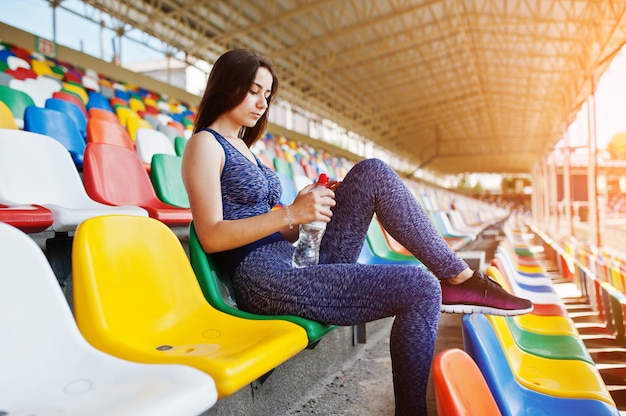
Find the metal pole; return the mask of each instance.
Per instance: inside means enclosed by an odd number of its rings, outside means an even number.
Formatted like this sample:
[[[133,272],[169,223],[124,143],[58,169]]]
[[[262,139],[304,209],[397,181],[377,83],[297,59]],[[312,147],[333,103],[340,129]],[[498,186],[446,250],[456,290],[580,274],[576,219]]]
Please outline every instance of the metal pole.
[[[574,229],[572,212],[571,189],[571,172],[570,168],[571,164],[571,151],[570,146],[569,133],[566,133],[564,140],[564,156],[562,180],[563,184],[563,201],[565,208],[565,216],[567,228],[570,236],[574,236]]]
[[[595,89],[595,83],[593,77],[591,79],[591,94],[588,101],[588,168],[588,201],[589,209],[588,213],[589,235],[588,237],[595,246],[601,246],[601,239],[599,223],[599,219],[597,183],[598,178],[597,169],[597,149],[596,126]]]

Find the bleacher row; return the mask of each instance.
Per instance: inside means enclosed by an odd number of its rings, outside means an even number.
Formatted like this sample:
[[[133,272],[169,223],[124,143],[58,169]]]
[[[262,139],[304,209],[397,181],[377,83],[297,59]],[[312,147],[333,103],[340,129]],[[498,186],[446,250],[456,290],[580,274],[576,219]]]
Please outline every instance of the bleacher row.
[[[336,327],[291,316],[265,317],[239,311],[228,278],[219,274],[198,243],[180,174],[181,155],[194,118],[194,108],[170,98],[4,43],[0,51],[0,220],[22,230],[0,224],[0,285],[0,320],[5,348],[12,350],[0,357],[0,413],[55,407],[79,414],[198,414],[257,379],[265,378],[275,367],[315,344]],[[464,365],[477,365],[489,394],[478,396],[455,392],[456,365],[445,370],[446,361],[468,358],[450,351],[438,357],[433,368],[440,414],[489,414],[472,406],[496,404],[501,414],[522,414],[530,408],[537,414],[572,414],[570,409],[585,410],[584,414],[616,414],[614,403],[558,296],[511,223],[488,272],[514,292],[535,300],[535,313],[514,319],[468,315],[462,319],[466,350],[475,360]],[[282,205],[291,203],[300,189],[324,172],[340,180],[352,165],[348,160],[268,132],[253,149],[262,161],[277,172],[283,185]],[[510,211],[423,184],[406,181],[450,246],[458,251],[477,238],[486,227],[506,217]],[[421,264],[373,219],[358,262]],[[54,241],[73,232],[71,250],[72,311],[55,279],[67,279],[51,268]],[[171,227],[188,227],[189,256]],[[31,236],[54,231],[43,252]]]
[[[598,322],[592,330],[610,340],[613,348],[624,345],[624,332],[623,295],[596,280],[580,262],[571,260],[559,246],[535,229],[529,229],[523,216],[512,215],[504,224],[504,237],[499,243],[487,273],[514,294],[534,300],[533,313],[516,317],[499,317],[476,314],[462,316],[464,353],[446,351],[436,358],[433,370],[434,377],[438,379],[435,389],[443,414],[564,415],[619,415],[615,401],[605,382],[606,373],[601,374],[596,362],[599,355],[590,353],[585,330],[581,329],[570,314],[572,300],[559,293],[553,275],[558,283],[575,285],[574,293],[582,292],[582,298],[576,297],[576,304],[590,305]],[[463,394],[466,385],[477,380],[456,375],[447,360],[467,360],[467,355],[472,357],[485,383],[480,394],[468,401]],[[543,264],[549,264],[553,269],[549,274]],[[613,369],[613,376],[617,378],[621,370]],[[480,407],[482,413],[471,413]],[[477,397],[485,398],[484,402]]]

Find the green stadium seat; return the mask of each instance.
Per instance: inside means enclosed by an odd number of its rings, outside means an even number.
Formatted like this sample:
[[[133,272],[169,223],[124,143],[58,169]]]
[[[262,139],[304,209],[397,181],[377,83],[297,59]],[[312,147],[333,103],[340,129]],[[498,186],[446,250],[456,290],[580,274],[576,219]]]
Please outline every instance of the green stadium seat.
[[[238,317],[256,320],[278,319],[290,321],[302,327],[306,331],[309,345],[313,345],[318,341],[326,334],[337,327],[321,323],[300,317],[288,315],[272,316],[254,314],[238,309],[230,279],[225,273],[221,273],[203,249],[198,239],[193,223],[191,223],[189,233],[189,253],[192,266],[202,289],[204,296],[211,305],[222,312]]]

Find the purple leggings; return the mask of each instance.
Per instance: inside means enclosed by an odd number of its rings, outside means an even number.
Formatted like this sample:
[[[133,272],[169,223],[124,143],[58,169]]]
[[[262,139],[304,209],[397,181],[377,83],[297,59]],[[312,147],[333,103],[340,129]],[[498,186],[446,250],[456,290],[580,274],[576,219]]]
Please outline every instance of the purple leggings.
[[[468,266],[457,256],[434,227],[429,217],[395,172],[379,159],[369,159],[358,163],[352,168],[336,191],[336,205],[322,242],[320,253],[320,265],[303,269],[293,268],[291,264],[293,246],[286,241],[268,244],[250,253],[238,267],[232,280],[239,308],[255,313],[273,315],[284,314],[296,315],[325,323],[349,326],[394,316],[390,339],[396,410],[396,415],[427,415],[426,392],[440,314],[441,290],[438,278],[452,278]],[[411,265],[373,265],[355,264],[374,213],[388,232],[427,266],[429,270]]]

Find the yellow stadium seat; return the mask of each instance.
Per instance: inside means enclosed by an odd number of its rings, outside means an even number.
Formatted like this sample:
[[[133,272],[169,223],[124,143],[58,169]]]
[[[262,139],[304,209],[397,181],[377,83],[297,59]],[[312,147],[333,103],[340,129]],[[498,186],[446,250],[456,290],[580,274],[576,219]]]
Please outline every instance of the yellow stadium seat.
[[[81,86],[75,83],[71,82],[63,82],[62,87],[63,85],[63,90],[69,91],[79,96],[79,97],[82,101],[84,105],[86,105],[89,99],[86,90]]]
[[[133,110],[137,112],[146,110],[144,102],[137,98],[133,97],[132,96],[129,100],[129,107]]]
[[[137,112],[127,107],[121,106],[121,105],[115,107],[115,112],[119,119],[121,124],[126,128],[127,128],[128,124],[128,120],[131,118],[140,118],[140,117]]]
[[[10,109],[4,102],[0,101],[0,128],[17,130],[18,128],[17,123],[16,125],[15,119]]]
[[[553,359],[548,359],[522,351],[515,342],[505,322],[492,316],[487,316],[501,345],[512,372],[517,381],[527,388],[548,395],[557,397],[600,400],[615,406],[615,404],[597,368],[593,365],[581,360]]]
[[[522,329],[538,333],[554,335],[567,335],[580,336],[575,326],[573,321],[569,318],[561,316],[543,316],[530,313],[529,314],[513,317],[517,325]]]
[[[220,399],[229,395],[264,375],[308,346],[306,331],[298,325],[282,320],[255,321],[232,316],[216,310],[206,301],[179,239],[169,227],[154,219],[138,221],[130,216],[117,215],[93,218],[82,223],[76,231],[73,244],[73,289],[76,320],[82,333],[92,345],[110,354],[133,361],[148,363],[173,363],[189,365],[208,373],[215,381]]]
[[[144,128],[152,130],[153,128],[151,124],[147,121],[139,117],[129,116],[126,121],[126,128],[131,139],[134,143],[136,140],[136,133],[139,128]]]

